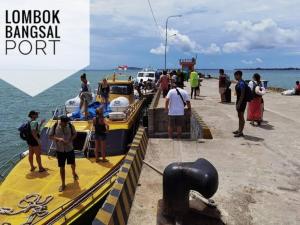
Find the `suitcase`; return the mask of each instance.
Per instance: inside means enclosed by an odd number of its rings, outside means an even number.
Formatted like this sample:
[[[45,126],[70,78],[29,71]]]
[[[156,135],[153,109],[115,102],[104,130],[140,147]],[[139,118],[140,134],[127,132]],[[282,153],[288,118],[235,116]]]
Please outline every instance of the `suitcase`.
[[[229,103],[231,102],[231,90],[229,87],[227,90],[226,88],[225,95],[225,101]]]

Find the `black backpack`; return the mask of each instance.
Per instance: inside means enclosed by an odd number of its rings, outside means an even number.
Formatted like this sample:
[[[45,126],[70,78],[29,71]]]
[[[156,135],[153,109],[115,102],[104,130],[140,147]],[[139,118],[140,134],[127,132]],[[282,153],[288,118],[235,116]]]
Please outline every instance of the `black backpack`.
[[[253,100],[254,96],[253,91],[245,81],[244,81],[246,89],[245,92],[245,98],[247,102],[249,102]]]
[[[54,136],[55,135],[57,126],[58,124],[58,122],[56,122],[53,127],[53,133],[49,135]],[[75,135],[74,134],[73,128],[71,123],[69,121],[68,124],[70,128],[71,132],[71,136]]]
[[[18,129],[20,137],[22,140],[27,141],[31,135],[31,131],[30,122],[25,122],[27,123],[23,123]]]

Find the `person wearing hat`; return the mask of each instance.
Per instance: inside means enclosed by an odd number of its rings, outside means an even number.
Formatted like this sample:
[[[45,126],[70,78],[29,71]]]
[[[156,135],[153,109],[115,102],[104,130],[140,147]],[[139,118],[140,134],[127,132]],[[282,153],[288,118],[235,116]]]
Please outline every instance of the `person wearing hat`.
[[[59,188],[60,192],[64,191],[66,187],[65,182],[65,164],[67,161],[67,164],[71,165],[72,172],[74,180],[78,180],[78,176],[75,170],[76,166],[75,161],[75,154],[73,146],[73,141],[77,135],[74,127],[70,122],[68,117],[66,116],[61,116],[60,121],[57,122],[51,129],[49,135],[50,139],[54,141],[56,145],[56,154],[58,162],[58,165],[60,169],[61,182],[62,184]]]
[[[31,167],[30,171],[34,171],[36,168],[33,163],[33,159],[34,153],[36,156],[36,160],[38,165],[39,171],[40,172],[44,172],[45,170],[46,169],[42,166],[41,157],[41,151],[40,132],[40,128],[45,121],[46,120],[42,120],[40,126],[37,120],[39,113],[35,111],[30,111],[28,115],[28,116],[30,119],[29,123],[30,125],[30,131],[27,141],[26,139],[29,149],[29,162]]]

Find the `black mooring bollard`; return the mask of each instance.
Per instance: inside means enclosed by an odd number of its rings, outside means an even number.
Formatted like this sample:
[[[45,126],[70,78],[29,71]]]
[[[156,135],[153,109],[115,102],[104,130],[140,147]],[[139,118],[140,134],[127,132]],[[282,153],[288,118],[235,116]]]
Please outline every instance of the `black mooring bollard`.
[[[184,215],[188,212],[189,208],[189,195],[190,189],[199,192],[203,197],[208,199],[213,196],[216,192],[218,188],[218,173],[214,166],[210,162],[205,159],[199,159],[194,162],[177,163],[173,163],[166,167],[164,171],[163,178],[163,193],[164,209],[166,214],[173,215]]]

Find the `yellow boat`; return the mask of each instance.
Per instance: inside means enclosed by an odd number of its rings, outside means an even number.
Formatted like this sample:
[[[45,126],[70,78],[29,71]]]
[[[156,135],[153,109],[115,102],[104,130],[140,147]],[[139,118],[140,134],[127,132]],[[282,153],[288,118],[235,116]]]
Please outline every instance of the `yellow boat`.
[[[107,137],[107,155],[108,163],[102,162],[96,163],[93,157],[93,126],[91,120],[84,121],[80,120],[75,120],[71,121],[77,132],[77,136],[74,142],[74,146],[76,154],[76,169],[80,180],[74,181],[71,175],[71,169],[67,168],[66,175],[66,181],[67,187],[64,192],[59,192],[58,188],[60,184],[60,176],[56,158],[54,156],[55,151],[52,147],[52,143],[48,136],[49,129],[57,122],[58,117],[56,109],[53,118],[49,120],[41,132],[41,137],[43,149],[42,162],[48,171],[42,173],[29,171],[28,157],[26,153],[22,154],[22,158],[10,172],[0,185],[0,224],[9,224],[14,225],[27,224],[90,224],[111,188],[116,178],[116,175],[129,148],[131,142],[139,125],[145,103],[145,99],[135,99],[133,83],[129,77],[119,76],[114,75],[108,78],[108,82],[111,91],[110,100],[111,101],[120,96],[126,97],[130,103],[129,109],[126,112],[126,118],[116,121],[106,118],[106,120],[109,125],[109,131]],[[100,97],[98,94],[96,100],[100,101]]]

